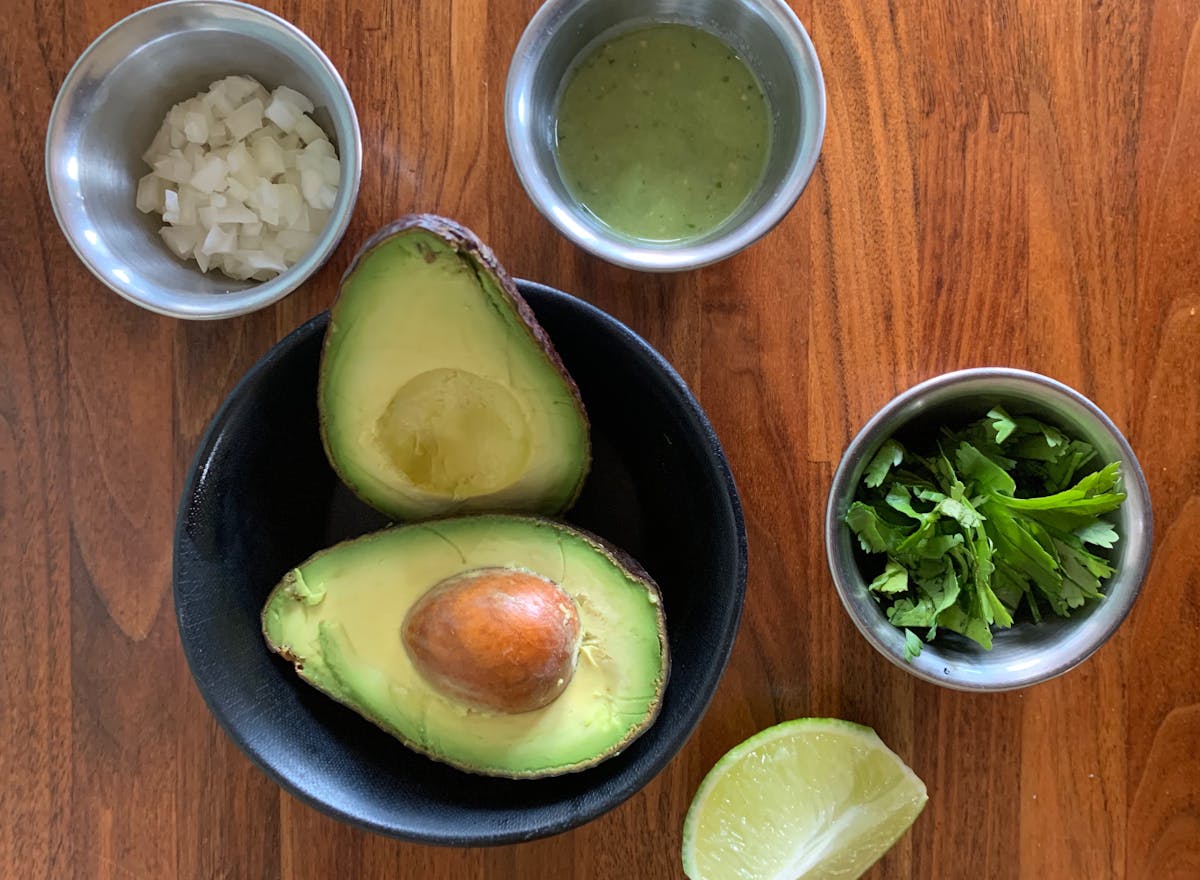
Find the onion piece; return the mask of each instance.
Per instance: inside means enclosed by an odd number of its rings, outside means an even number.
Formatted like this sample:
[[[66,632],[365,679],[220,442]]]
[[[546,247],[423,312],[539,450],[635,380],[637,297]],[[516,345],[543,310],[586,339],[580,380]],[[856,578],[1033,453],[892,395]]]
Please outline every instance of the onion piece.
[[[190,143],[199,144],[207,142],[209,138],[209,120],[207,114],[188,112],[185,117],[184,132],[185,136]]]
[[[323,140],[327,142],[326,135],[319,125],[306,114],[301,114],[294,127],[295,132],[306,145],[314,142]]]
[[[292,132],[301,115],[301,111],[294,105],[274,97],[264,112],[265,117],[275,123],[285,132]]]
[[[194,187],[202,193],[223,192],[228,187],[227,178],[229,171],[229,166],[223,159],[218,156],[211,154],[202,159],[200,164],[189,182]]]
[[[157,212],[161,214],[165,209],[165,181],[152,172],[139,179],[136,200],[136,207],[143,213]]]
[[[303,113],[312,113],[315,107],[311,100],[301,93],[285,86],[279,86],[272,93],[272,98],[276,100],[281,100],[296,107]]]
[[[180,211],[179,197],[177,192],[173,190],[164,190],[164,204],[163,219],[168,223],[179,223],[181,218]]]
[[[193,251],[202,237],[202,230],[197,226],[171,226],[163,226],[159,233],[170,249],[177,255],[185,258],[190,257]]]
[[[227,117],[225,121],[233,140],[240,141],[261,127],[264,113],[264,107],[262,102],[255,97],[244,104]]]
[[[222,254],[231,252],[236,248],[237,242],[236,235],[219,225],[214,225],[209,230],[199,249],[209,254]]]
[[[180,184],[189,182],[194,172],[192,164],[178,151],[174,151],[153,163],[154,173],[165,181]]]

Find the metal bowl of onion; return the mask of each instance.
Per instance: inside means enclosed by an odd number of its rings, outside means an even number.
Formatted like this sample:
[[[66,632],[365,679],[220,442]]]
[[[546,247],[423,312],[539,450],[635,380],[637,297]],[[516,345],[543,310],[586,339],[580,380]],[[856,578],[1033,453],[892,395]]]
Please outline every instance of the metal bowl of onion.
[[[297,288],[329,258],[346,230],[358,193],[361,171],[361,136],[352,98],[334,65],[312,40],[292,24],[264,10],[232,0],[173,0],[140,10],[110,27],[84,51],[64,80],[50,116],[46,144],[46,181],[57,220],[76,254],[96,277],[124,298],[151,311],[178,318],[217,319],[248,313],[272,304]]]

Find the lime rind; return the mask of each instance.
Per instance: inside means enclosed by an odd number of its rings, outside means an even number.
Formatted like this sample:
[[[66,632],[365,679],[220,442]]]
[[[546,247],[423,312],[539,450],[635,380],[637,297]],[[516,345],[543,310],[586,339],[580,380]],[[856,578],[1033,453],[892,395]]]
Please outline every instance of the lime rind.
[[[730,750],[709,772],[696,793],[683,827],[683,866],[687,876],[695,880],[848,880],[860,876],[893,845],[920,813],[927,799],[925,785],[871,728],[839,719],[807,718],[785,722],[762,731]]]

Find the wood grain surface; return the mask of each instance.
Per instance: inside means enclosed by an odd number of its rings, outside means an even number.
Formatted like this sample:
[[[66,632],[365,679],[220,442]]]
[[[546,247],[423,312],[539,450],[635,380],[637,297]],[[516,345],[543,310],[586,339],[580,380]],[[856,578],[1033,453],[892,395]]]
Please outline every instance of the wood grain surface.
[[[102,29],[141,5],[135,0],[7,0],[0,21],[0,518],[0,876],[7,878],[679,878],[680,821],[702,775],[727,748],[773,722],[804,715],[839,716],[872,725],[930,786],[930,804],[870,877],[1192,880],[1200,876],[1200,92],[1200,4],[1193,0],[798,1],[825,70],[830,114],[822,158],[808,190],[783,224],[750,250],[708,270],[659,278],[621,270],[586,256],[555,233],[524,195],[505,150],[501,103],[509,56],[536,3],[531,0],[269,0],[265,3],[315,37],[342,72],[356,101],[365,141],[362,194],[345,242],[313,282],[265,312],[212,324],[157,318],[119,299],[84,270],[56,226],[44,185],[43,140],[51,103],[72,61]],[[171,530],[184,474],[206,421],[237,379],[280,336],[327,305],[355,246],[380,224],[411,210],[444,212],[479,232],[513,273],[577,293],[632,325],[674,364],[699,396],[724,442],[743,496],[752,548],[744,621],[725,677],[700,728],[665,772],[623,806],[581,829],[535,843],[488,850],[433,849],[374,837],[335,823],[286,795],[251,765],[216,726],[191,682],[177,638],[170,596]],[[875,654],[842,612],[826,569],[820,525],[831,475],[851,434],[897,391],[947,369],[996,363],[1039,370],[1081,389],[1124,428],[1143,464],[1153,497],[1157,547],[1141,599],[1119,633],[1085,665],[1054,682],[1006,695],[965,695],[920,683]]]

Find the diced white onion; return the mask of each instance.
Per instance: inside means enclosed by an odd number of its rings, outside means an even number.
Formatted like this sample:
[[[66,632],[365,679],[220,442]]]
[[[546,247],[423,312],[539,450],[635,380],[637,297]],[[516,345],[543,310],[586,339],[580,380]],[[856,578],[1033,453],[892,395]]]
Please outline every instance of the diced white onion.
[[[178,193],[172,190],[164,190],[164,205],[163,218],[165,222],[172,223],[178,223],[180,220],[180,210]]]
[[[253,161],[249,152],[244,143],[239,141],[227,150],[224,156],[225,161],[231,172],[238,172]]]
[[[315,108],[311,100],[301,93],[284,86],[279,86],[272,94],[273,99],[282,101],[298,108],[301,113],[312,113]]]
[[[207,197],[191,186],[184,184],[179,189],[179,206],[180,222],[184,225],[194,225],[198,223],[197,215],[198,209],[203,202],[207,201]]]
[[[235,110],[225,120],[231,136],[236,140],[242,140],[261,127],[262,123],[264,107],[260,100],[254,98]]]
[[[223,192],[227,187],[227,177],[229,173],[229,165],[218,155],[210,154],[202,159],[190,182],[193,187],[204,193]]]
[[[332,187],[336,187],[340,179],[340,163],[336,158],[326,157],[320,158],[319,170],[323,179],[324,183]]]
[[[332,144],[327,140],[315,141],[305,147],[304,152],[310,156],[335,158],[336,154]]]
[[[253,96],[259,97],[266,95],[266,91],[257,81],[250,77],[238,76],[229,76],[210,86],[210,91],[224,92],[235,106],[239,105]]]
[[[137,181],[136,207],[144,213],[160,213],[165,224],[159,231],[167,247],[181,258],[194,260],[204,272],[214,268],[236,279],[267,280],[306,256],[330,218],[342,172],[334,147],[321,127],[310,117],[315,105],[304,95],[283,85],[270,92],[249,76],[230,76],[213,83],[205,92],[172,107],[142,158],[153,170]]]
[[[284,152],[280,147],[277,140],[270,136],[257,139],[251,146],[251,153],[260,173],[264,176],[272,178],[277,175],[281,175],[286,169]]]
[[[165,181],[152,172],[144,176],[139,180],[136,199],[136,207],[143,213],[157,212],[161,214],[165,209]]]
[[[236,110],[235,100],[228,87],[225,88],[212,88],[201,96],[202,102],[213,111],[216,118],[226,118]]]
[[[201,246],[202,250],[210,255],[222,254],[232,252],[236,247],[237,242],[236,237],[232,232],[226,230],[218,224],[210,228]]]
[[[312,227],[310,217],[310,209],[307,205],[302,203],[292,222],[288,228],[295,231],[308,232],[312,231]]]
[[[264,111],[264,115],[278,126],[285,132],[292,132],[301,115],[301,111],[294,105],[278,98],[273,98]]]
[[[225,121],[215,121],[210,126],[208,144],[212,147],[224,146],[230,143],[231,137]]]
[[[233,177],[228,178],[228,185],[227,194],[232,197],[244,203],[251,197],[252,190]]]
[[[159,231],[162,238],[176,255],[185,258],[190,257],[198,242],[202,236],[200,228],[195,226],[165,226]]]
[[[189,181],[194,172],[193,165],[178,150],[173,150],[169,153],[151,164],[155,174],[167,182],[181,184]]]
[[[153,165],[154,157],[166,154],[171,148],[171,133],[172,129],[165,121],[160,127],[149,147],[142,157],[144,162],[149,165]]]
[[[209,132],[209,121],[206,114],[190,112],[186,114],[184,129],[185,136],[190,143],[200,144],[208,142]]]
[[[298,119],[295,125],[295,132],[305,144],[325,139],[324,131],[306,114],[301,114]]]

